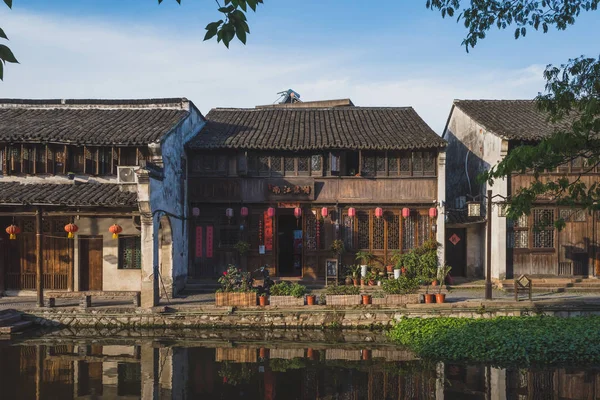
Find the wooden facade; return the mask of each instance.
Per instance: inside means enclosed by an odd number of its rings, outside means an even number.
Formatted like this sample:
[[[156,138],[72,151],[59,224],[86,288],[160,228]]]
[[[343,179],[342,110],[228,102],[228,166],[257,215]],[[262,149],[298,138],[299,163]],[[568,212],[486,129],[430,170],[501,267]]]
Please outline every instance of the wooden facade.
[[[549,199],[540,198],[529,216],[525,215],[516,221],[508,221],[507,256],[507,275],[518,276],[525,274],[541,276],[578,277],[600,275],[600,211],[591,212],[581,209],[555,206]],[[516,193],[520,188],[529,186],[535,179],[534,174],[512,175],[510,182],[510,193]],[[542,175],[543,180],[546,175],[553,180],[563,176],[570,176],[575,180],[581,170],[575,167],[563,166],[558,171]],[[596,172],[582,175],[580,179],[588,186],[599,180]],[[559,231],[552,224],[559,219],[565,220],[565,227]]]
[[[294,276],[309,279],[323,279],[325,275],[325,260],[333,257],[330,247],[334,240],[339,239],[344,241],[346,251],[341,260],[344,266],[356,263],[354,254],[359,250],[368,250],[374,253],[382,268],[387,264],[394,250],[406,251],[419,245],[433,236],[435,222],[428,215],[429,209],[437,202],[437,152],[374,152],[373,168],[364,173],[368,157],[361,152],[338,151],[340,164],[330,163],[334,152],[302,153],[261,153],[262,167],[253,167],[252,152],[231,152],[217,155],[200,152],[193,152],[189,183],[190,215],[194,215],[194,208],[200,214],[194,218],[190,233],[190,255],[189,276],[201,278],[221,276],[228,264],[240,265],[251,272],[267,263],[273,276]],[[249,252],[241,257],[234,247],[240,240],[250,243]],[[357,159],[356,172],[350,176],[347,159]],[[380,219],[375,216],[375,207],[381,207],[385,213]],[[402,208],[410,208],[410,218],[402,218]],[[242,207],[249,208],[249,215],[244,218],[239,214]],[[352,218],[347,215],[350,207],[356,209],[356,216]],[[226,216],[226,208],[231,208],[235,214],[231,219]],[[293,212],[300,207],[302,216],[296,220]],[[267,212],[270,207],[275,208],[275,216],[270,218]],[[427,168],[423,167],[423,154],[427,155]],[[203,162],[204,157],[216,158],[216,161]],[[305,171],[301,159],[305,159],[308,166]],[[323,216],[323,208],[327,208],[327,215]]]

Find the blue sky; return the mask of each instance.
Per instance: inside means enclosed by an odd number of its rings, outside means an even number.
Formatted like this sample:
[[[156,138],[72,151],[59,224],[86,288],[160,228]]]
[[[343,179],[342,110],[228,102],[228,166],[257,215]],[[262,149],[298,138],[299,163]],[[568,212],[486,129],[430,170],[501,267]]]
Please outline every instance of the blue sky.
[[[583,54],[597,57],[598,13],[584,14],[568,31],[543,34],[530,31],[525,39],[513,40],[513,30],[493,31],[468,54],[460,44],[467,30],[454,19],[442,19],[440,15],[425,8],[425,0],[392,0],[373,2],[361,0],[269,0],[249,17],[251,30],[247,46],[235,42],[229,50],[216,43],[202,41],[205,24],[219,18],[215,2],[210,0],[183,0],[181,7],[173,0],[166,0],[158,7],[157,0],[15,0],[12,12],[0,6],[0,21],[21,64],[8,66],[0,90],[0,97],[45,98],[127,98],[181,96],[189,97],[205,113],[217,106],[249,107],[274,102],[277,92],[291,87],[301,94],[304,100],[350,97],[359,106],[412,106],[440,134],[454,98],[533,98],[543,87],[542,70],[547,63],[559,63]]]

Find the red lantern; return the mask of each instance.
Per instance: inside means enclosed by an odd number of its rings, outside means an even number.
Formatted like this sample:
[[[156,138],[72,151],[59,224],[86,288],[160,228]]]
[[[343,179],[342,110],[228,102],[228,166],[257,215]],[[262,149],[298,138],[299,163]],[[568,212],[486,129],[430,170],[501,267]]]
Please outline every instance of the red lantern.
[[[325,218],[328,216],[328,209],[325,207],[324,206],[321,210],[321,215],[324,219]]]
[[[19,227],[13,224],[14,225],[11,225],[6,228],[6,233],[9,234],[9,238],[10,240],[14,240],[18,237],[16,236],[21,233],[21,231]]]
[[[377,218],[381,218],[383,215],[383,209],[381,207],[377,207],[375,210],[375,215]]]
[[[117,224],[113,224],[109,229],[109,233],[110,231],[112,233],[112,237],[113,239],[117,239],[119,234],[123,231],[122,227]]]
[[[404,218],[408,218],[410,215],[410,209],[408,208],[403,208],[402,211],[402,217]]]
[[[302,209],[300,207],[296,207],[294,210],[294,215],[297,219],[301,218],[302,214]]]
[[[437,215],[437,208],[433,207],[429,209],[429,217],[431,218],[435,218]]]
[[[75,234],[78,230],[79,229],[78,226],[72,223],[68,223],[70,224],[65,225],[64,229],[68,234],[68,238],[74,238],[74,232]]]
[[[269,218],[273,218],[275,215],[275,208],[271,207],[269,207],[267,211],[267,214]]]
[[[241,216],[245,218],[246,217],[248,216],[249,212],[248,208],[246,207],[242,207],[240,212]]]
[[[356,211],[354,207],[350,207],[348,210],[348,216],[352,218],[354,218],[356,214]]]

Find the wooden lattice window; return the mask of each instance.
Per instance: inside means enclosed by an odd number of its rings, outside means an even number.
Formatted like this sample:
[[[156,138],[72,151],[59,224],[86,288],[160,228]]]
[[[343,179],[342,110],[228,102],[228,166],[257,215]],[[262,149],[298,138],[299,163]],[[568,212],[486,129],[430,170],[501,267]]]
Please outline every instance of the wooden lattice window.
[[[409,250],[415,248],[417,231],[416,226],[416,216],[412,215],[407,218],[403,218],[403,229],[402,246],[403,250]]]
[[[22,229],[23,233],[34,233],[35,231],[35,220],[31,218],[27,218],[29,219],[24,219],[22,223]]]
[[[119,238],[119,247],[118,252],[119,256],[118,265],[118,269],[141,269],[141,236],[125,236]]]
[[[219,223],[220,226],[218,230],[218,248],[232,248],[240,239],[239,221],[235,215],[231,218],[227,218],[225,214],[225,209],[220,209],[218,212],[220,216]]]
[[[357,241],[358,249],[370,249],[369,237],[370,239],[369,228],[369,214],[365,212],[357,212],[357,218],[356,216],[358,226],[357,233]]]
[[[308,175],[309,169],[309,157],[307,156],[301,156],[299,157],[298,158],[298,175]]]
[[[431,239],[431,220],[428,215],[419,215],[418,230],[418,235],[419,245],[421,245],[427,241]]]
[[[314,211],[307,213],[306,218],[306,249],[312,251],[317,250],[317,243],[316,239],[317,233],[317,219]]]
[[[554,209],[535,209],[533,215],[534,219],[533,236],[533,248],[554,248]]]
[[[260,155],[258,159],[258,175],[261,176],[269,176],[270,169],[269,164],[269,157],[264,155]]]
[[[373,249],[378,250],[384,250],[385,240],[384,234],[385,228],[385,222],[384,218],[374,218],[373,223]]]
[[[421,152],[413,152],[412,155],[412,175],[415,176],[422,176],[423,174],[423,153]]]
[[[346,249],[350,250],[354,249],[354,240],[353,242],[354,234],[354,218],[349,217],[348,215],[344,215],[343,220],[343,237],[344,245]]]
[[[284,161],[284,165],[285,171],[284,170],[285,175],[290,176],[296,175],[295,174],[295,158],[293,157],[285,157]]]
[[[17,174],[21,172],[21,155],[20,146],[14,146],[10,147],[7,155],[8,169],[10,173]]]
[[[508,244],[509,248],[521,249],[525,249],[529,247],[529,232],[528,215],[522,215],[516,220],[508,220],[509,226],[512,226],[512,231],[509,231]]]
[[[390,249],[400,249],[400,226],[399,221],[400,217],[398,215],[394,215],[386,212],[387,231],[387,235],[388,239],[387,248]]]
[[[398,176],[399,174],[399,167],[398,163],[399,161],[399,157],[397,153],[394,153],[390,152],[387,157],[388,167],[388,172],[389,176]]]
[[[322,175],[322,159],[321,155],[312,155],[311,158],[311,175],[315,175],[317,176]]]
[[[36,146],[35,156],[36,160],[35,172],[38,174],[47,172],[45,171],[47,163],[46,158],[46,150],[45,146]]]
[[[281,176],[283,172],[282,160],[282,156],[271,156],[270,163],[270,167],[272,174],[273,175],[277,176]]]
[[[255,154],[248,154],[247,159],[247,166],[248,174],[251,175],[256,175],[258,171],[258,162],[259,164],[258,156]]]
[[[424,153],[423,154],[423,175],[426,176],[435,176],[436,174],[436,158],[435,153],[431,152],[426,152]]]
[[[411,174],[411,162],[410,153],[402,153],[400,157],[400,175],[403,176],[410,176]]]
[[[362,167],[361,171],[362,175],[369,176],[371,176],[375,174],[375,162],[376,158],[374,153],[364,153],[362,157]]]
[[[564,220],[566,222],[585,222],[586,220],[586,214],[585,210],[581,209],[560,209],[559,214],[560,218]]]
[[[386,160],[385,153],[378,153],[376,156],[375,162],[376,166],[375,164],[376,175],[380,175],[382,176],[386,175]]]

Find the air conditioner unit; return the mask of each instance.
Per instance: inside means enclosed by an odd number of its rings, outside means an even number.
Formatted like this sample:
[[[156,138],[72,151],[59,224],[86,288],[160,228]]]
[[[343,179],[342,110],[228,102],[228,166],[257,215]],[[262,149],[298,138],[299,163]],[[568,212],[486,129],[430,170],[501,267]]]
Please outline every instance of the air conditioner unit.
[[[117,175],[118,183],[125,184],[133,184],[137,183],[137,177],[136,170],[139,168],[135,166],[117,166]]]

